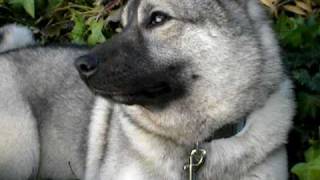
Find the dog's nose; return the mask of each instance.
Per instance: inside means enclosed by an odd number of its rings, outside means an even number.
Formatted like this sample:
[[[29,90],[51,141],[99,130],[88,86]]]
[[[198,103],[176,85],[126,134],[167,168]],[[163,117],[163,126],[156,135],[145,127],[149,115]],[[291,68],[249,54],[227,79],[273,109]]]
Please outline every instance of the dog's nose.
[[[98,66],[98,61],[96,57],[89,55],[84,55],[86,56],[82,56],[77,59],[76,58],[75,65],[80,74],[86,77],[92,76],[97,70]]]

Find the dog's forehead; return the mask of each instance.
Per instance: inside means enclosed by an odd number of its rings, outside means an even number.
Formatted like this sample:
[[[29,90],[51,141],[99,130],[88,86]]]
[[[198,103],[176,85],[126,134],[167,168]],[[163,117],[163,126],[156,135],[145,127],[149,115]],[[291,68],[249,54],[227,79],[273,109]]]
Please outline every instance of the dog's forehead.
[[[179,18],[187,18],[191,20],[197,21],[209,18],[213,18],[218,21],[225,20],[227,15],[227,14],[231,14],[234,12],[229,12],[231,7],[241,7],[242,0],[231,0],[227,1],[217,0],[182,0],[184,1],[176,0],[129,0],[126,6],[123,11],[122,18],[122,22],[125,26],[128,21],[132,20],[132,18],[137,17],[137,19],[142,19],[142,17],[147,16],[150,12],[155,11],[163,11],[169,14]]]
[[[162,1],[156,0],[140,0],[140,2],[138,6],[138,11],[137,9],[138,14],[143,14],[148,12],[152,10],[154,11],[158,11],[157,10],[166,12],[172,15],[182,16],[186,14],[189,16],[193,13],[191,12],[196,12],[199,7],[200,7],[199,4],[195,3],[194,4],[194,0],[186,0],[182,1],[178,0],[160,0]],[[203,0],[202,3],[203,3],[207,0]]]
[[[162,1],[156,0],[129,0],[126,5],[124,9],[123,13],[128,15],[131,10],[134,13],[145,12],[154,8],[158,8],[164,10],[172,10],[180,12],[178,13],[195,11],[197,8],[206,7],[208,3],[212,3],[211,0],[210,1],[206,0],[200,0],[202,1],[196,0],[186,0],[182,1],[178,0],[160,0]]]
[[[147,13],[155,8],[157,8],[157,10],[163,10],[167,11],[171,9],[177,9],[177,3],[176,1],[164,0],[159,1],[157,0],[129,0],[123,11],[122,16],[122,18],[126,19],[130,19],[130,17],[137,15],[139,16],[140,15]]]

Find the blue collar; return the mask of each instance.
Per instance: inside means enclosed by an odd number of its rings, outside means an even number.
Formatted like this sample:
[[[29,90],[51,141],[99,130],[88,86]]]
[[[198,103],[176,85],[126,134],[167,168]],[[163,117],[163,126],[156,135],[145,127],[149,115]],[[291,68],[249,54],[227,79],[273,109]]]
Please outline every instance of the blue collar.
[[[206,143],[210,142],[216,139],[230,138],[230,137],[234,136],[243,130],[246,125],[247,118],[244,118],[240,119],[234,123],[224,125],[224,126],[214,132],[215,133],[204,141]]]

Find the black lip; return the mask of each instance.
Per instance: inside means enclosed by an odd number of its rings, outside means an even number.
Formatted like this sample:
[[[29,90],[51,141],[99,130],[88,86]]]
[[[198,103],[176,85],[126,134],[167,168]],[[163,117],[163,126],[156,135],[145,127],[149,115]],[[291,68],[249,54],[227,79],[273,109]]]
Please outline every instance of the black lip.
[[[87,83],[90,88],[94,93],[105,97],[113,100],[117,102],[129,105],[138,104],[144,104],[149,103],[152,101],[159,100],[163,100],[170,96],[173,92],[173,91],[169,84],[165,83],[160,83],[156,85],[148,86],[142,89],[133,91],[132,92],[116,91],[111,91],[99,89],[92,86],[91,87],[89,83]]]

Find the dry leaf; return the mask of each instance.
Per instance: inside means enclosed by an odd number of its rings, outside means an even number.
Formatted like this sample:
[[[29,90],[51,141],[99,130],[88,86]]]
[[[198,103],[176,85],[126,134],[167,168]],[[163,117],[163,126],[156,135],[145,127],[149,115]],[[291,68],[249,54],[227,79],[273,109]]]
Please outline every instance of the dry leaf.
[[[280,0],[260,0],[260,2],[270,8],[273,14],[275,14],[276,17],[278,13],[277,10],[277,5],[279,1]]]
[[[278,0],[260,0],[263,4],[273,9],[276,9],[276,5],[278,4]]]
[[[296,5],[302,9],[308,12],[308,13],[312,13],[312,9],[311,4],[309,5],[305,2],[300,1],[296,1]]]
[[[307,14],[304,10],[297,6],[291,5],[284,5],[283,8],[288,11],[293,12],[293,13],[301,15],[306,16]]]

